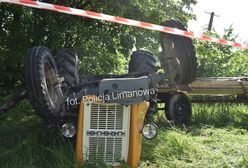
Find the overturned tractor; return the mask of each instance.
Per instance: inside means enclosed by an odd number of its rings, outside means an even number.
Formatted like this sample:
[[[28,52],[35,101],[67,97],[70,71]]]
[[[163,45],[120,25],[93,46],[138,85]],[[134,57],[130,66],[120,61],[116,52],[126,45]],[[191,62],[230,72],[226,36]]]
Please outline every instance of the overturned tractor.
[[[185,124],[190,122],[192,113],[191,103],[186,94],[218,94],[221,90],[225,89],[222,82],[228,83],[232,83],[234,91],[230,93],[223,91],[223,93],[235,95],[245,95],[248,87],[248,83],[247,78],[228,78],[228,80],[208,78],[209,79],[196,78],[197,70],[197,59],[195,55],[194,47],[190,38],[163,33],[160,33],[162,51],[159,57],[160,63],[165,73],[157,73],[156,60],[151,52],[142,50],[132,52],[129,64],[129,70],[127,74],[119,75],[107,75],[99,76],[79,74],[79,59],[76,51],[72,49],[61,49],[53,56],[47,47],[41,46],[34,47],[29,50],[26,61],[25,70],[27,93],[29,99],[33,107],[39,116],[48,124],[60,125],[62,134],[68,138],[76,136],[76,150],[77,159],[83,162],[92,160],[93,158],[102,159],[110,165],[118,166],[118,162],[124,160],[131,167],[137,167],[140,159],[141,151],[141,144],[142,136],[148,139],[155,138],[158,133],[158,129],[156,125],[152,123],[150,117],[157,112],[157,102],[164,103],[163,109],[168,120],[172,121],[176,124]],[[187,30],[179,20],[168,20],[161,25],[183,30]],[[1,109],[5,110],[16,103],[11,103]],[[19,100],[23,98],[27,95],[23,92]],[[218,81],[221,85],[217,86]]]

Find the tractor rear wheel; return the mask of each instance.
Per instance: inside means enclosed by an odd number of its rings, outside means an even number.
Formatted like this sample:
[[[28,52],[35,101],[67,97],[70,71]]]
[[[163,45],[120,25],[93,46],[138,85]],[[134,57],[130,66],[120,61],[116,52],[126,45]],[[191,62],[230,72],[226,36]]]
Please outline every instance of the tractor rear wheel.
[[[51,54],[48,48],[43,46],[36,46],[29,50],[28,54],[26,58],[26,62],[25,69],[26,69],[25,76],[26,83],[28,94],[28,96],[33,107],[37,113],[43,120],[47,121],[58,117],[63,107],[63,94],[61,89],[60,80],[58,76],[58,73],[54,59]]]
[[[134,51],[131,56],[131,59],[129,63],[129,73],[136,73],[142,75],[155,74],[157,70],[156,63],[156,61],[152,53],[142,50],[137,50],[139,51]],[[157,95],[155,93],[154,95],[150,95],[149,103],[150,101],[150,103],[148,111],[148,115],[152,115],[155,111],[156,112],[157,99]],[[150,88],[152,88],[156,90],[157,92],[157,90],[156,86],[150,86]]]
[[[55,60],[57,67],[59,76],[64,78],[62,89],[63,92],[66,93],[70,87],[74,86],[79,84],[79,61],[77,52],[73,49],[69,48],[65,48],[58,51],[55,56]]]
[[[129,63],[129,73],[133,73],[134,72],[142,74],[146,74],[148,73],[152,74],[156,73],[156,61],[152,53],[149,52],[144,50],[137,50],[139,51],[134,51],[131,56],[131,59]]]

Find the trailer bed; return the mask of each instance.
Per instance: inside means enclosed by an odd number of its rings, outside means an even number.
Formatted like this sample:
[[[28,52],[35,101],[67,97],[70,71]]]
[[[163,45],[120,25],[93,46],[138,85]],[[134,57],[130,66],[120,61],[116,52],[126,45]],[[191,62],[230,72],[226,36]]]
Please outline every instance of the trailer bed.
[[[190,84],[189,83],[189,87],[182,87],[178,86],[177,89],[170,88],[169,86],[165,85],[160,85],[159,88],[159,93],[169,93],[174,92],[181,91],[185,92],[190,95],[211,95],[215,96],[236,95],[247,95],[248,93],[248,77],[205,77],[203,78],[198,78]]]

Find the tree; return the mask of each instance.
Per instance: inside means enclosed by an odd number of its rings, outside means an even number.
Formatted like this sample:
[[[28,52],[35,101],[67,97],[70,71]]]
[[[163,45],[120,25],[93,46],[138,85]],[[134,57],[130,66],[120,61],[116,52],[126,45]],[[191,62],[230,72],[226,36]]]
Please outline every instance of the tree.
[[[248,54],[247,50],[242,50],[234,48],[230,46],[221,45],[213,43],[202,41],[195,41],[196,53],[197,53],[198,61],[198,76],[201,77],[220,77],[243,76],[248,76]],[[219,38],[223,38],[227,40],[234,41],[236,40],[237,36],[238,35],[234,35],[232,26],[230,26],[230,27],[224,30],[224,34],[222,37],[215,32],[216,31],[210,32],[206,32],[205,34]]]
[[[0,3],[0,22],[1,26],[0,33],[0,70],[1,74],[0,79],[0,94],[5,95],[15,92],[24,88],[23,77],[22,73],[23,71],[24,58],[28,48],[37,45],[43,45],[49,47],[54,54],[59,48],[72,47],[78,50],[82,64],[81,65],[81,72],[93,74],[112,73],[123,73],[131,51],[134,47],[138,48],[146,48],[158,54],[159,42],[159,33],[147,30],[138,29],[133,27],[84,18],[48,11],[28,8]],[[145,21],[159,24],[165,20],[172,17],[182,20],[186,25],[189,19],[195,19],[192,13],[191,4],[196,4],[196,0],[156,0],[152,1],[148,0],[141,1],[135,0],[122,0],[118,1],[114,0],[103,1],[95,0],[77,0],[73,1],[55,0],[43,0],[44,2],[58,4],[93,11],[105,13],[112,15],[126,17],[132,19]]]

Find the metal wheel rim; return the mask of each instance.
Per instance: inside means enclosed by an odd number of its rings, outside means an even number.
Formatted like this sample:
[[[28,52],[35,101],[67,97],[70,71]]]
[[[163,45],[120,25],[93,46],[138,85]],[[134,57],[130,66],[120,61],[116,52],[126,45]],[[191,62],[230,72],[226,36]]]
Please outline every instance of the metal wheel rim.
[[[55,72],[52,66],[47,62],[44,66],[45,76],[46,85],[48,93],[49,100],[53,106],[56,106],[55,102],[59,101],[58,100],[58,97],[57,90],[55,86],[56,86],[58,82],[57,81],[57,77]]]
[[[183,115],[185,110],[184,110],[186,106],[184,104],[180,103],[181,104],[177,104],[175,108],[175,111],[178,116],[182,116]]]

